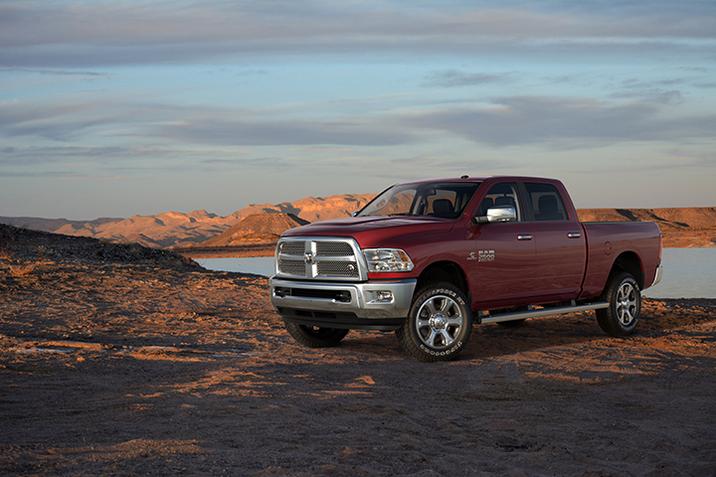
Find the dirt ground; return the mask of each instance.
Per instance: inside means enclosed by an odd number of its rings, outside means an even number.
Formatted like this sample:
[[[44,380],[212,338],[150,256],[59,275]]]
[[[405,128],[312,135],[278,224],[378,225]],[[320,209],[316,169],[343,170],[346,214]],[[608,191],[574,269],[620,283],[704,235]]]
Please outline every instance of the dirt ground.
[[[478,326],[461,361],[425,365],[403,357],[392,334],[352,332],[340,348],[316,351],[297,346],[284,332],[280,318],[269,309],[265,279],[162,264],[17,259],[7,253],[0,261],[0,474],[85,474],[346,475],[696,475],[716,476],[716,300],[646,300],[638,335],[629,339],[607,338],[588,314],[533,320],[514,330],[492,325]]]

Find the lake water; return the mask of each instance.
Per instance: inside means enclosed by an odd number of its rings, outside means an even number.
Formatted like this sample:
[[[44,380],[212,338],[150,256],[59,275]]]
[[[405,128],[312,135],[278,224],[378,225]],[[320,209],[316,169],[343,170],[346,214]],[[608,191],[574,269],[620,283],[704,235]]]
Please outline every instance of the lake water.
[[[664,276],[660,284],[645,291],[644,295],[651,297],[666,298],[716,298],[716,248],[689,249],[683,248],[670,248],[663,251]],[[207,269],[249,273],[267,276],[273,274],[274,266],[273,257],[252,257],[248,258],[214,258],[194,259]]]

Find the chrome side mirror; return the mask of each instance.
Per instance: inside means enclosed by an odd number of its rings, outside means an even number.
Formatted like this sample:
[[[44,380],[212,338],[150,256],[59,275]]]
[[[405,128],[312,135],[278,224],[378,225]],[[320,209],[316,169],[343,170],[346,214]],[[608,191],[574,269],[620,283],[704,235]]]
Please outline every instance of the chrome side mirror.
[[[477,223],[512,222],[517,220],[517,214],[515,208],[510,206],[506,206],[504,207],[497,207],[489,208],[484,216],[475,217],[474,221]]]

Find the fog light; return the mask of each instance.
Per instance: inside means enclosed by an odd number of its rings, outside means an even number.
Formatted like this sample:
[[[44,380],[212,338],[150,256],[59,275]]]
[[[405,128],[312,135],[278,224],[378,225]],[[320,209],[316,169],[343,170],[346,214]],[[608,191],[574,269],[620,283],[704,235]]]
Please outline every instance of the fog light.
[[[340,302],[349,303],[351,300],[351,295],[349,291],[340,291],[336,293],[336,300]]]
[[[274,290],[274,295],[277,297],[281,298],[292,295],[291,294],[291,290],[289,288],[281,287],[276,287]]]
[[[391,303],[393,300],[393,295],[392,291],[386,290],[380,290],[376,291],[369,291],[371,298],[370,303]]]

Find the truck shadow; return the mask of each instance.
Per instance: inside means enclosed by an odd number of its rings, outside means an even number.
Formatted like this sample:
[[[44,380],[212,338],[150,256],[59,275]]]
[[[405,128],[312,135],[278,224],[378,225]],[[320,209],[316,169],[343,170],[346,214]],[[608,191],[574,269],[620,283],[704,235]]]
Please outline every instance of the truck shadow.
[[[551,347],[565,346],[600,341],[607,343],[614,342],[644,338],[657,338],[669,334],[672,330],[716,321],[716,301],[704,299],[645,300],[642,318],[634,335],[626,338],[613,338],[605,334],[599,327],[594,313],[583,313],[531,319],[514,328],[508,328],[496,324],[474,325],[469,343],[462,353],[462,360],[484,359],[541,350]],[[391,332],[382,336],[353,334],[343,343],[342,347],[370,353],[376,355],[388,355],[400,350],[397,341]]]

